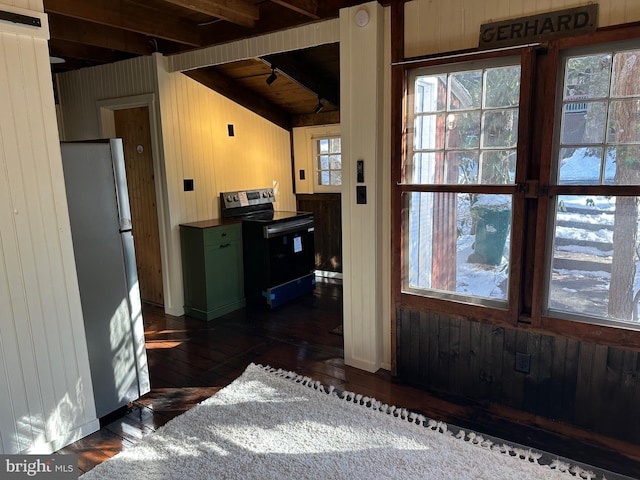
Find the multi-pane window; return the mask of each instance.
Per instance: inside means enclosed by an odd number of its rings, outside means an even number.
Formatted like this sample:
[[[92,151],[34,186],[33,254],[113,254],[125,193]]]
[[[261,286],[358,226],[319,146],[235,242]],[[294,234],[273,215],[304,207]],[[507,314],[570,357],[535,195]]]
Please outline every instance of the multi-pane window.
[[[563,50],[539,63],[533,54],[525,71],[516,57],[408,69],[403,161],[399,179],[402,244],[401,271],[402,293],[497,308],[518,313],[518,320],[542,322],[541,318],[577,320],[615,326],[640,327],[640,46],[629,42]],[[546,98],[537,98],[556,88],[556,107],[546,108]],[[527,92],[527,111],[520,111],[522,90]],[[529,125],[530,132],[518,132],[519,125]],[[530,72],[531,78],[521,79],[522,71]],[[549,58],[558,58],[558,65],[549,62]],[[531,142],[519,146],[519,138]],[[508,285],[519,287],[510,292]]]
[[[409,86],[410,90],[408,120],[409,131],[403,183],[421,186],[420,191],[404,191],[405,217],[404,291],[414,293],[447,297],[453,295],[473,303],[484,303],[488,300],[505,305],[507,296],[510,233],[512,221],[512,194],[493,193],[490,188],[481,193],[464,187],[471,185],[514,185],[515,179],[521,69],[518,58],[505,61],[469,64],[416,70],[410,75]],[[437,186],[456,185],[455,191],[440,191]]]
[[[324,137],[316,139],[315,144],[316,180],[316,186],[340,186],[342,183],[342,168],[341,145],[341,137]]]
[[[513,183],[515,174],[520,76],[520,65],[511,65],[497,68],[481,68],[450,73],[416,73],[414,81],[414,123],[412,151],[412,158],[408,164],[410,172],[406,182],[426,184],[504,184]]]
[[[638,322],[638,302],[640,295],[640,250],[638,243],[639,214],[637,197],[618,193],[617,187],[640,185],[640,58],[640,48],[569,53],[562,58],[562,82],[558,90],[558,109],[559,125],[556,132],[555,181],[559,195],[554,198],[555,207],[552,217],[553,226],[547,295],[547,307],[551,313],[572,317],[625,322]],[[569,187],[582,187],[580,194],[573,193]],[[611,186],[603,191],[602,186]]]

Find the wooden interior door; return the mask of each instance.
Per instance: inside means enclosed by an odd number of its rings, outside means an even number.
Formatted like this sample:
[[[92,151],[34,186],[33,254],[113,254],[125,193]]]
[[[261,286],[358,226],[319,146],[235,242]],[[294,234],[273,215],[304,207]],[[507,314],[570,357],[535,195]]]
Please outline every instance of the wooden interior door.
[[[114,111],[115,135],[123,139],[126,170],[133,228],[138,276],[142,301],[157,305],[164,305],[158,221],[150,127],[148,106]]]

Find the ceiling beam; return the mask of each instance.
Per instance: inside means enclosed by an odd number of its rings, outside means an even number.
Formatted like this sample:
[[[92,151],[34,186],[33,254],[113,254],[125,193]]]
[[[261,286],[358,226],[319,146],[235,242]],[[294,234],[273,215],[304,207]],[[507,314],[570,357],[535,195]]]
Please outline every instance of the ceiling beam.
[[[279,5],[316,20],[321,18],[318,14],[318,4],[317,0],[271,0],[272,2]]]
[[[140,34],[104,25],[86,22],[66,16],[50,13],[49,18],[50,35],[52,40],[58,40],[114,50],[139,55],[147,55],[153,53],[154,49],[150,37]]]
[[[195,47],[203,46],[202,35],[194,23],[166,15],[155,9],[141,4],[129,2],[125,0],[95,0],[87,1],[67,0],[45,0],[45,12],[57,14],[79,19],[83,19],[90,22],[111,27],[118,28]]]
[[[234,102],[250,110],[284,129],[291,131],[291,121],[290,116],[279,107],[260,96],[247,89],[242,87],[234,80],[216,71],[212,67],[194,70],[191,70],[184,73],[198,82],[219,93]]]
[[[281,73],[299,85],[335,106],[340,108],[339,85],[324,79],[322,74],[314,70],[313,66],[303,65],[288,54],[280,54],[261,58],[262,61],[275,68]]]
[[[250,37],[254,37],[297,26],[307,21],[307,19],[302,17],[297,13],[289,9],[285,9],[271,2],[266,2],[260,4],[260,17],[253,29],[249,30],[237,26],[227,22],[220,22],[207,26],[203,27],[203,34],[206,39],[208,44],[213,45]]]
[[[62,57],[66,59],[73,59],[92,62],[93,63],[113,63],[134,56],[134,55],[101,48],[58,39],[52,39],[49,41],[50,55],[57,57]]]
[[[235,24],[251,28],[255,26],[255,22],[259,19],[259,8],[242,0],[163,0],[164,2],[218,18],[222,19]]]
[[[317,114],[312,114],[296,115],[292,116],[292,121],[291,128],[320,125],[335,124],[340,123],[340,111],[332,111],[326,112],[322,111]]]
[[[76,70],[82,68],[90,67],[99,65],[98,63],[90,61],[77,59],[67,59],[64,63],[56,64],[52,64],[51,67],[52,73],[61,73]]]

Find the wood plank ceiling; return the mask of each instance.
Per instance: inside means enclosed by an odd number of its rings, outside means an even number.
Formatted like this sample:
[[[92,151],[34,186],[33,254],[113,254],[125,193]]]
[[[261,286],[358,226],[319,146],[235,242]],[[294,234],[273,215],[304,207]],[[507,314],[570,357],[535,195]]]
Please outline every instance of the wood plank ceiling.
[[[64,0],[43,0],[50,25],[50,55],[65,62],[52,64],[53,74],[108,63],[156,52],[169,55],[337,17],[340,9],[366,2],[359,0]],[[191,77],[287,129],[301,125],[339,122],[339,47],[335,44],[187,72]],[[267,85],[273,67],[278,79]],[[321,103],[323,108],[319,113],[314,113]]]

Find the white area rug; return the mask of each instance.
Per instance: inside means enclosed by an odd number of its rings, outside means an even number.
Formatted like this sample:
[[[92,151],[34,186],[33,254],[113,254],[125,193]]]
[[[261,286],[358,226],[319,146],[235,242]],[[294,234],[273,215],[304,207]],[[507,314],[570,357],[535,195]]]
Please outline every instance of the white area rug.
[[[559,461],[549,466],[538,465],[539,454],[494,443],[475,434],[460,431],[455,437],[445,425],[362,396],[328,389],[306,377],[252,364],[239,378],[210,398],[165,425],[136,444],[82,476],[82,480],[105,479],[114,480],[137,479],[327,479],[505,479],[557,479],[596,478],[593,474]]]

